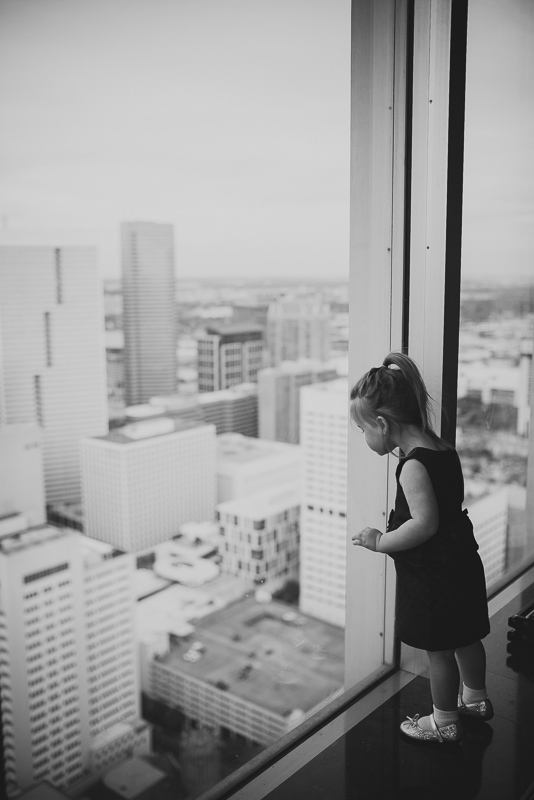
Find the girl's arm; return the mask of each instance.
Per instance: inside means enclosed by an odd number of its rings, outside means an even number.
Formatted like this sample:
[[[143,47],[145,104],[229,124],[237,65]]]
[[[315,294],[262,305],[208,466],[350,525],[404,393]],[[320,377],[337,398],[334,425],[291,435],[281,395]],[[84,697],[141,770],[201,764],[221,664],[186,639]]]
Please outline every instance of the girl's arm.
[[[389,553],[410,549],[430,539],[437,531],[439,524],[439,517],[437,501],[428,472],[422,464],[413,458],[405,463],[401,473],[400,482],[407,501],[412,519],[408,520],[397,529],[383,534],[376,540],[376,552]]]

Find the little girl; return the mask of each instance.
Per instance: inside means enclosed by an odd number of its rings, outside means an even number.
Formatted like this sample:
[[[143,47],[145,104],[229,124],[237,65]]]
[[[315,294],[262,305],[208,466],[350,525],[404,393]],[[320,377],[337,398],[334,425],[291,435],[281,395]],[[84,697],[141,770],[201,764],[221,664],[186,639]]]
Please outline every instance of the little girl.
[[[386,532],[367,527],[352,536],[352,543],[394,558],[397,575],[397,599],[396,628],[400,639],[408,645],[427,650],[434,712],[428,716],[409,718],[401,724],[401,731],[413,739],[431,742],[457,742],[463,739],[459,713],[487,720],[492,718],[493,710],[485,688],[486,658],[482,639],[490,632],[484,572],[471,522],[462,507],[464,496],[463,476],[457,452],[434,432],[430,419],[430,398],[416,363],[406,355],[391,352],[380,367],[369,370],[351,390],[350,420],[364,433],[367,445],[380,456],[399,448],[401,458],[396,470],[397,490],[395,507],[390,516]],[[463,684],[459,695],[460,670]]]

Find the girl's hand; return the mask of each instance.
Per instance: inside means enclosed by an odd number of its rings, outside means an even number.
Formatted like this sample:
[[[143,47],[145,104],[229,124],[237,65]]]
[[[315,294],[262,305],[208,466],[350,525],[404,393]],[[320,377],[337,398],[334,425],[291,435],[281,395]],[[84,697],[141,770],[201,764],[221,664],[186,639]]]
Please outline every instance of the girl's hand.
[[[352,543],[355,545],[362,546],[372,551],[377,551],[378,543],[383,534],[380,531],[374,528],[367,527],[352,536]]]

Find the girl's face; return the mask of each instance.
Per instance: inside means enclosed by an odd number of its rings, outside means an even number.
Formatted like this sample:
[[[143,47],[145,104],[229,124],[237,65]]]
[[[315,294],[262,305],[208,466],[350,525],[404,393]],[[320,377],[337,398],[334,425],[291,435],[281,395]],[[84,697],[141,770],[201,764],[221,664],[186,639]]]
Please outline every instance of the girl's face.
[[[354,421],[365,437],[365,441],[369,448],[379,455],[385,455],[390,452],[389,443],[387,433],[387,423],[382,417],[378,417],[375,422],[370,422],[355,414],[353,416]]]

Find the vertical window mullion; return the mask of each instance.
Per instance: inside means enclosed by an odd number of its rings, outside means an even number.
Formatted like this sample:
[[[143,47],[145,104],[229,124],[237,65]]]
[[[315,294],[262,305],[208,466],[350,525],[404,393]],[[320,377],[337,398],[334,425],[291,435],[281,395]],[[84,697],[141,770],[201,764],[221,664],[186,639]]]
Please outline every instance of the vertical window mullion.
[[[381,363],[387,353],[402,346],[404,255],[404,216],[406,40],[407,1],[365,2],[359,0],[353,4],[353,38],[350,303],[349,381],[351,385],[366,370]],[[350,533],[370,524],[385,527],[388,504],[388,486],[393,471],[387,459],[378,459],[366,447],[362,438],[349,427],[347,575],[346,616],[346,689],[393,662],[394,575],[387,559],[351,546]],[[360,614],[364,598],[366,612]]]

